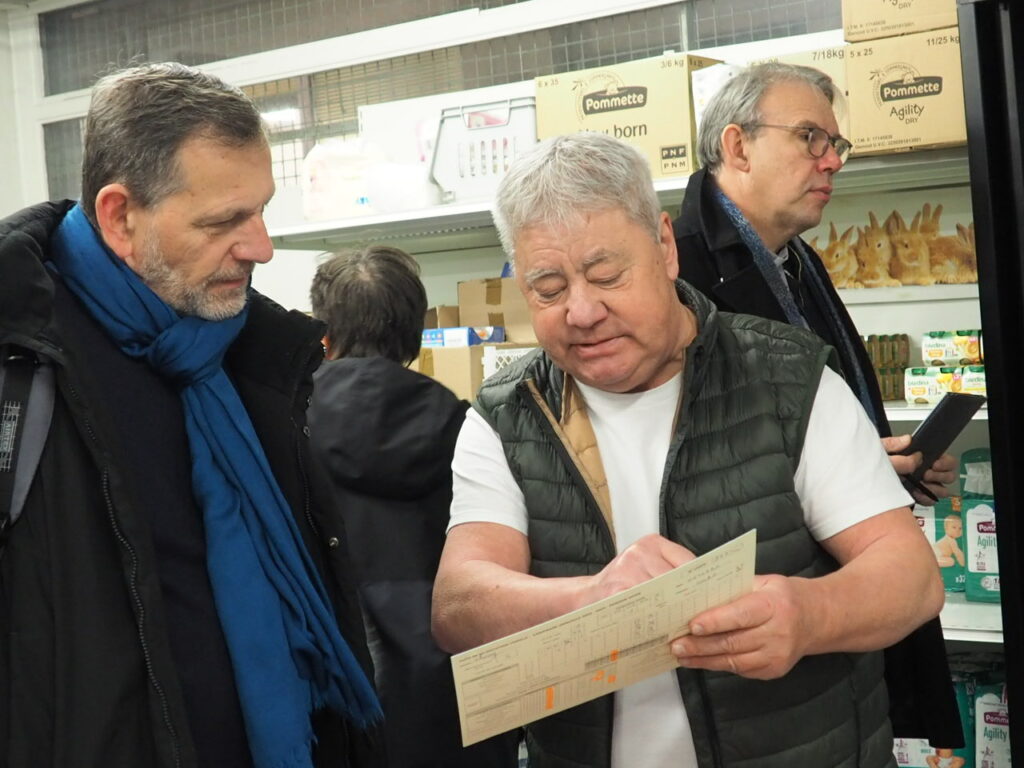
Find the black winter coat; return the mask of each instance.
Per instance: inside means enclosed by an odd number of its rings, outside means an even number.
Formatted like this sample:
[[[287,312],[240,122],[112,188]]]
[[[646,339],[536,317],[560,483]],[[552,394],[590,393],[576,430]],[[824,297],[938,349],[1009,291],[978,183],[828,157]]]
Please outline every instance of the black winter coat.
[[[786,323],[784,311],[754,263],[753,258],[733,225],[714,198],[713,178],[703,168],[689,178],[679,217],[673,222],[680,268],[680,277],[706,295],[723,311],[751,314]],[[936,746],[960,747],[964,742],[940,622],[937,617],[885,651],[886,679],[890,697],[890,716],[895,736],[907,738],[928,738]],[[805,315],[813,331],[838,350],[843,375],[849,380],[854,366],[858,366],[863,373],[876,414],[876,423],[882,436],[890,435],[876,376],[863,344],[856,344],[856,359],[852,360],[843,354],[823,303],[831,304],[850,338],[857,342],[859,334],[820,261],[814,263],[829,294],[823,298],[804,294]]]
[[[444,542],[452,494],[451,458],[468,405],[436,381],[382,357],[329,360],[314,375],[314,396],[309,412],[312,448],[331,480],[335,501],[345,519],[385,723],[390,768],[504,768],[516,765],[517,738],[511,733],[463,749],[449,656],[437,647],[430,630],[431,592]]]
[[[73,347],[76,332],[62,319],[83,312],[66,304],[77,300],[56,283],[46,266],[51,235],[73,203],[67,201],[37,205],[0,222],[0,344],[9,342],[32,348],[56,361],[57,393],[50,431],[38,471],[0,563],[0,764],[8,768],[139,768],[194,768],[197,764],[178,668],[172,655],[150,519],[120,457],[130,450],[147,451],[119,432],[109,411],[86,395],[96,387],[95,350]],[[372,671],[349,568],[343,523],[324,503],[323,480],[311,474],[304,416],[314,372],[322,358],[321,325],[253,293],[247,324],[229,350],[224,363],[246,408],[310,553],[323,577],[343,634],[371,677]],[[379,765],[379,735],[360,732],[336,715],[323,712],[313,723],[318,740],[314,755],[317,768]]]

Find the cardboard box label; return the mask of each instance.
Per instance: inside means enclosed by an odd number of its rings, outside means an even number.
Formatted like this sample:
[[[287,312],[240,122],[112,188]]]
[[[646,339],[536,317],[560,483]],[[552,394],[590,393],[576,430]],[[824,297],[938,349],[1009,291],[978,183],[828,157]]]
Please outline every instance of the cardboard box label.
[[[851,42],[902,35],[953,26],[958,24],[956,0],[842,0],[842,10],[844,39]]]
[[[847,54],[847,77],[849,92],[851,135],[855,154],[877,154],[923,147],[962,144],[967,141],[958,29],[949,29],[850,45]]]
[[[576,72],[536,78],[538,139],[581,131],[596,131],[606,133],[636,146],[646,155],[654,178],[687,175],[696,169],[694,154],[696,135],[690,97],[690,75],[692,71],[713,64],[714,60],[683,54],[671,54],[654,58]]]

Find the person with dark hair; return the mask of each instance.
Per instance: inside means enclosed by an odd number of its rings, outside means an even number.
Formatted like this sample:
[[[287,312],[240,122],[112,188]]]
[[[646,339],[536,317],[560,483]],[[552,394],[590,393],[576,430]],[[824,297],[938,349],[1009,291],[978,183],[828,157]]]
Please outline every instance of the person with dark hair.
[[[831,198],[834,175],[842,169],[852,144],[840,135],[836,113],[843,97],[827,74],[809,67],[772,62],[747,67],[730,79],[708,103],[698,133],[697,152],[702,168],[689,178],[680,215],[673,223],[679,259],[680,277],[705,294],[720,310],[756,315],[811,330],[837,351],[841,373],[875,426],[896,473],[907,476],[919,467],[921,455],[901,455],[910,444],[910,435],[892,436],[874,369],[857,330],[817,253],[800,237],[804,231],[818,225]],[[936,617],[886,651],[886,671],[895,735],[910,738],[927,738],[942,746],[960,746],[963,742],[940,622]],[[912,489],[916,502],[930,505],[949,494],[958,461],[944,454],[923,475],[931,497]]]
[[[298,312],[288,312],[250,288],[253,267],[273,257],[262,213],[274,190],[269,147],[259,110],[243,92],[206,73],[175,63],[142,65],[111,74],[97,82],[86,121],[81,202],[55,201],[28,208],[0,222],[0,351],[52,366],[57,386],[45,446],[15,524],[3,519],[0,567],[0,764],[7,766],[144,766],[155,768],[300,768],[381,765],[380,707],[372,686],[372,668],[344,544],[344,524],[327,504],[325,481],[312,470],[304,416],[315,370],[323,359],[322,325]]]
[[[463,749],[449,656],[438,648],[430,632],[431,592],[445,538],[452,492],[451,460],[468,405],[442,385],[407,367],[419,354],[427,300],[416,261],[401,250],[377,246],[332,256],[318,267],[311,288],[312,314],[326,324],[327,362],[314,374],[314,394],[308,413],[313,451],[332,481],[335,502],[345,520],[385,722],[385,733],[390,768],[512,768],[517,760],[517,739],[510,733]]]

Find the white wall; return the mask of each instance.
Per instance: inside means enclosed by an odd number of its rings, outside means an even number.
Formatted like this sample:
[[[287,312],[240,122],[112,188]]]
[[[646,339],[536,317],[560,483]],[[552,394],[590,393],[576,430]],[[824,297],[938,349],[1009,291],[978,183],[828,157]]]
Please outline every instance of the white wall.
[[[426,289],[429,307],[441,304],[454,305],[458,303],[457,286],[459,281],[500,276],[505,258],[500,248],[486,248],[425,255],[417,258],[421,268],[421,278]],[[320,251],[276,250],[273,259],[266,264],[257,265],[253,275],[253,287],[286,308],[310,312],[309,290],[316,267],[326,255]]]
[[[18,144],[18,128],[19,122],[14,94],[14,69],[12,53],[12,43],[7,11],[0,11],[0,102],[4,115],[0,122],[0,180],[0,217],[4,217],[24,206],[17,150]]]

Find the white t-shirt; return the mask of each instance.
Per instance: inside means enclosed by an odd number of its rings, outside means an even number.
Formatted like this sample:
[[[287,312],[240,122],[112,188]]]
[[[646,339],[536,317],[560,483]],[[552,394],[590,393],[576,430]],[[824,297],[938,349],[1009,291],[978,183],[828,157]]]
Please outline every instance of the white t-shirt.
[[[878,513],[914,503],[898,479],[867,416],[843,380],[826,367],[815,398],[794,483],[804,511],[805,522],[816,540],[824,540]],[[640,393],[614,394],[579,385],[599,446],[609,487],[617,547],[620,552],[641,536],[659,532],[659,492],[671,436],[672,418],[678,401],[681,375],[659,387]],[[616,692],[613,727],[612,768],[642,765],[646,768],[688,768],[697,764],[688,722],[674,673],[663,674]],[[474,409],[469,410],[457,442],[453,463],[453,498],[449,528],[468,522],[489,522],[507,525],[527,535],[528,517],[522,492],[508,468],[499,436]]]

